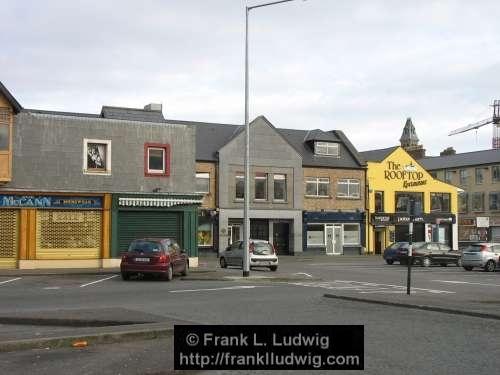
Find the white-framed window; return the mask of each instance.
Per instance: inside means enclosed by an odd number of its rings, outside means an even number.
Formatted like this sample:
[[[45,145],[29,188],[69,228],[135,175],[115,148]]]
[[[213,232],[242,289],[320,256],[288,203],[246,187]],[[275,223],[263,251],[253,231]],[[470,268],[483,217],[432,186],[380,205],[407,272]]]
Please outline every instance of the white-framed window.
[[[360,181],[357,179],[339,179],[337,185],[337,197],[346,198],[360,198]]]
[[[360,243],[360,228],[359,224],[345,224],[343,225],[344,245],[359,245]]]
[[[256,173],[255,176],[255,200],[267,200],[267,174],[265,173]]]
[[[150,177],[168,177],[170,174],[170,144],[152,143],[144,143],[145,162],[144,169],[145,176]]]
[[[85,174],[98,174],[111,175],[111,140],[83,139],[83,170]]]
[[[314,144],[314,153],[317,155],[332,156],[339,157],[339,145],[338,143],[330,142],[324,142],[316,141]]]
[[[325,228],[324,224],[308,224],[307,227],[307,246],[324,246],[325,244]]]
[[[196,192],[198,193],[202,193],[206,194],[210,192],[210,173],[203,172],[199,172],[197,173],[196,174]]]
[[[165,173],[165,151],[163,148],[149,147],[147,150],[148,156],[147,154],[148,162],[148,173],[152,174],[156,173],[163,174]]]
[[[274,174],[273,176],[274,196],[274,200],[282,202],[286,201],[286,189],[287,191],[286,182],[286,175],[284,174]]]
[[[321,177],[306,177],[306,196],[315,197],[328,197],[330,188],[330,179]]]

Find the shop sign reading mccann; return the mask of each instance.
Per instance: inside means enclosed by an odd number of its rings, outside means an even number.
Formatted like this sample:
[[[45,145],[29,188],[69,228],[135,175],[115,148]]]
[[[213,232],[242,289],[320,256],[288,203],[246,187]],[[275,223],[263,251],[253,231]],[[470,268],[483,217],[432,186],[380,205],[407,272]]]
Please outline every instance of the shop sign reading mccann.
[[[387,169],[384,170],[384,178],[389,181],[396,180],[401,180],[403,183],[403,188],[407,188],[426,185],[428,181],[424,177],[424,173],[417,170],[416,166],[411,163],[403,166],[402,164],[391,161],[387,161]]]
[[[100,197],[65,196],[36,196],[4,195],[0,195],[0,207],[22,207],[45,208],[102,208],[102,198]]]

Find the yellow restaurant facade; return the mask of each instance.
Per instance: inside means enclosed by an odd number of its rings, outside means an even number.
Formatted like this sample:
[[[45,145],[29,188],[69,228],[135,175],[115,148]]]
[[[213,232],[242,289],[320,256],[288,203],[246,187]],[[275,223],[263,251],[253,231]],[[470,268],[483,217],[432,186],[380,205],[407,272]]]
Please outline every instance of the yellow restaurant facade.
[[[380,160],[370,160],[367,156],[367,223],[366,240],[368,253],[382,253],[384,248],[397,241],[408,241],[409,226],[410,220],[414,222],[412,241],[437,241],[445,243],[458,250],[457,203],[458,188],[454,186],[435,179],[414,159],[401,147],[396,147],[388,150],[387,154]],[[409,211],[414,203],[415,211]]]

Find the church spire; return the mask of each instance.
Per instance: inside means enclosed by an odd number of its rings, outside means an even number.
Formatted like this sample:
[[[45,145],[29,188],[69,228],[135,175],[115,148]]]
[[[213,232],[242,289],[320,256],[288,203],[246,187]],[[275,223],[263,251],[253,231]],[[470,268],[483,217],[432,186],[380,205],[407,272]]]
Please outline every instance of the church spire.
[[[400,139],[401,146],[404,148],[409,147],[413,147],[418,146],[419,140],[414,126],[412,122],[410,117],[408,117],[405,124],[402,135]]]

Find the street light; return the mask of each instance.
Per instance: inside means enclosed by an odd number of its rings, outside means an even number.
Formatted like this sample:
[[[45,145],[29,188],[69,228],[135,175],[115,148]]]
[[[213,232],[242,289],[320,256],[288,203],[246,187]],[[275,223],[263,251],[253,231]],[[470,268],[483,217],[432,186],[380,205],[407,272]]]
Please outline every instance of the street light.
[[[248,102],[249,92],[248,53],[248,22],[250,10],[292,1],[295,0],[281,0],[248,7],[246,7],[246,19],[245,42],[245,153],[244,162],[245,166],[244,179],[245,183],[244,190],[244,220],[243,227],[244,225],[243,262],[243,277],[247,277],[250,275],[249,266],[249,234],[250,230],[249,213],[250,187],[249,144],[249,100]]]

